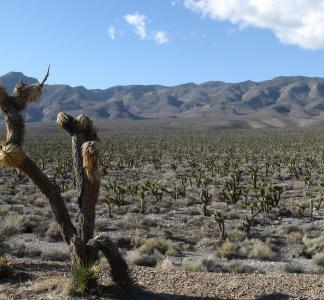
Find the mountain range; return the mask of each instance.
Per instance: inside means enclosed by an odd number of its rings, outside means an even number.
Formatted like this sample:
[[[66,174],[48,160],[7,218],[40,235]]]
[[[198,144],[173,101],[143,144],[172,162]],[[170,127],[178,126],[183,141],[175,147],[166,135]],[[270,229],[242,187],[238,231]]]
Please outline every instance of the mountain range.
[[[237,83],[229,83],[218,81],[211,81],[200,84],[188,83],[175,86],[147,85],[116,86],[105,89],[87,89],[82,86],[72,87],[68,85],[60,84],[47,85],[40,101],[29,106],[25,114],[26,122],[54,121],[58,112],[65,111],[74,115],[85,113],[95,120],[100,121],[121,119],[125,120],[156,119],[182,119],[186,118],[203,119],[213,119],[236,122],[248,122],[248,125],[242,127],[278,127],[315,125],[320,123],[324,114],[324,78],[296,77],[277,77],[271,80],[259,82],[249,81]],[[38,81],[34,78],[28,77],[19,72],[11,72],[0,77],[0,84],[6,87],[9,94],[13,91],[15,83],[21,80],[26,83],[34,83]]]

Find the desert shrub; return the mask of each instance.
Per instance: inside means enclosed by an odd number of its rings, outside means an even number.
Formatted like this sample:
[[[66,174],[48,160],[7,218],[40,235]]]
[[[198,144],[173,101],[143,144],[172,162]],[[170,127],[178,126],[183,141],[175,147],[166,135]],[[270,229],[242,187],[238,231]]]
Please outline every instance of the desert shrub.
[[[207,272],[208,270],[206,266],[202,260],[198,259],[196,260],[188,258],[184,258],[186,259],[183,259],[181,266],[182,269],[186,271],[201,272]]]
[[[218,250],[218,253],[220,257],[231,259],[237,256],[239,248],[239,246],[235,243],[228,240],[225,240],[221,245]]]
[[[152,239],[147,239],[138,249],[139,252],[143,254],[153,254],[155,250],[156,251],[157,251],[164,255],[174,256],[178,256],[179,255],[179,251],[177,245],[172,241],[167,239],[151,238]]]
[[[159,252],[155,251],[154,253],[150,254],[141,253],[141,252],[137,250],[133,250],[128,252],[127,251],[126,260],[128,263],[137,265],[142,266],[155,267],[157,264],[159,258],[161,258],[161,254]]]
[[[57,223],[57,222],[53,220],[53,221],[50,222],[47,231],[45,232],[45,236],[46,240],[50,241],[51,242],[55,242],[62,241],[63,239]]]
[[[289,243],[301,244],[303,241],[303,234],[301,232],[295,231],[290,233],[289,232],[286,236],[288,244]]]
[[[209,255],[207,256],[202,258],[201,262],[208,272],[223,272],[223,265],[219,264],[217,257],[214,255]]]
[[[159,260],[157,264],[157,268],[158,268],[162,270],[166,270],[166,271],[174,269],[175,267],[173,263],[169,258],[164,258],[166,259]]]
[[[271,248],[265,243],[259,240],[254,240],[253,243],[251,250],[249,252],[249,257],[253,258],[264,259],[270,259],[274,257],[274,254]]]
[[[14,212],[9,212],[9,213],[1,217],[0,224],[0,241],[5,239],[6,237],[11,236],[15,234],[23,232],[29,224],[29,223],[26,218],[21,215]]]
[[[324,234],[322,234],[317,237],[311,238],[306,237],[306,235],[303,239],[303,242],[306,248],[320,248],[324,247]]]
[[[256,269],[250,266],[241,263],[241,262],[235,261],[233,261],[223,266],[222,271],[223,272],[233,273],[240,274],[246,274],[259,272],[261,272]]]

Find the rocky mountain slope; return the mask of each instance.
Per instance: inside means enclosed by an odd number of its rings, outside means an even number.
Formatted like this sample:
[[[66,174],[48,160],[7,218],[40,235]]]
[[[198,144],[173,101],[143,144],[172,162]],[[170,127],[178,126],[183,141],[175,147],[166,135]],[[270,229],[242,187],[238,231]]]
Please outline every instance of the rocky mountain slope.
[[[198,84],[190,83],[169,87],[158,85],[145,85],[117,86],[102,90],[98,89],[89,90],[82,86],[74,87],[66,85],[47,85],[41,101],[30,106],[26,114],[26,120],[30,122],[47,121],[52,121],[56,119],[56,114],[62,110],[74,114],[85,113],[95,120],[120,119],[135,120],[139,119],[174,118],[215,118],[225,120],[272,120],[273,126],[280,120],[296,125],[296,120],[319,120],[324,111],[324,78],[292,77],[278,77],[271,80],[260,82],[247,81],[239,83],[229,83],[214,81]],[[20,80],[27,83],[32,83],[37,81],[18,72],[12,72],[0,77],[0,84],[5,86],[10,94],[16,82]]]

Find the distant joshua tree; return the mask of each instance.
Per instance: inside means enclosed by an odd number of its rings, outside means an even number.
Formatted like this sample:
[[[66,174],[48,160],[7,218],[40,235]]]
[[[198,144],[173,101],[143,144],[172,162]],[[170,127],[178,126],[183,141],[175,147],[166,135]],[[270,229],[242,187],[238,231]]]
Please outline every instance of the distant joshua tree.
[[[100,235],[93,237],[95,226],[95,208],[99,193],[100,185],[100,174],[98,169],[99,151],[99,140],[95,129],[91,120],[86,115],[80,115],[75,118],[66,113],[62,112],[57,115],[57,125],[66,131],[72,138],[72,156],[77,186],[79,193],[78,197],[79,215],[75,226],[72,222],[58,185],[46,175],[28,155],[23,151],[24,133],[25,126],[22,114],[28,104],[37,101],[40,97],[49,74],[49,69],[42,83],[33,84],[17,83],[12,96],[8,95],[5,88],[0,85],[0,109],[5,118],[6,132],[6,141],[0,143],[0,166],[18,169],[27,175],[30,179],[48,199],[50,206],[63,237],[70,248],[72,268],[94,265],[98,260],[99,250],[105,255],[111,267],[111,275],[113,280],[124,289],[129,289],[133,283],[126,263],[116,246],[108,236]]]

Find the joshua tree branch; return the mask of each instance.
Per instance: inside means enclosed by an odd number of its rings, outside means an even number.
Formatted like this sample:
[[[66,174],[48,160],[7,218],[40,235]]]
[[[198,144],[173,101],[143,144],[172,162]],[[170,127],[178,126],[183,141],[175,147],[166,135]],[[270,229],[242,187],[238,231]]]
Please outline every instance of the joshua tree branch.
[[[95,225],[95,206],[99,195],[100,179],[98,168],[99,149],[98,148],[98,137],[91,120],[86,115],[80,115],[75,118],[66,113],[59,113],[57,117],[57,124],[71,135],[72,139],[72,155],[77,185],[79,192],[78,202],[80,210],[78,229],[79,234],[82,239],[86,243],[93,237]]]
[[[69,243],[76,230],[72,223],[58,185],[50,180],[27,155],[23,152],[22,147],[24,139],[24,121],[21,113],[25,108],[28,102],[36,101],[40,97],[45,80],[44,82],[31,85],[26,85],[22,83],[17,84],[14,91],[14,96],[9,96],[3,87],[0,88],[0,109],[5,118],[6,130],[6,141],[1,145],[0,152],[0,165],[7,167],[12,167],[17,168],[26,174],[48,199],[56,220],[58,223],[65,240]]]
[[[121,255],[117,247],[111,240],[108,236],[99,235],[94,238],[88,242],[88,245],[93,247],[98,250],[102,251],[105,256],[110,264],[111,270],[110,274],[114,281],[120,286],[128,290],[132,288],[135,284],[132,278],[131,278],[129,269],[127,264]]]
[[[64,237],[67,243],[70,243],[71,238],[76,234],[76,230],[72,223],[64,201],[61,195],[59,186],[48,178],[31,159],[26,156],[22,165],[18,168],[26,174],[45,196],[48,198],[52,211]]]

